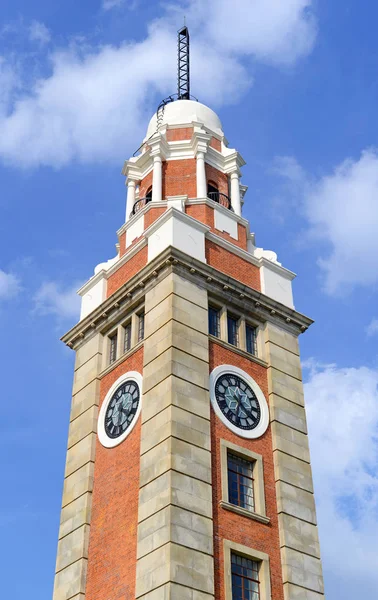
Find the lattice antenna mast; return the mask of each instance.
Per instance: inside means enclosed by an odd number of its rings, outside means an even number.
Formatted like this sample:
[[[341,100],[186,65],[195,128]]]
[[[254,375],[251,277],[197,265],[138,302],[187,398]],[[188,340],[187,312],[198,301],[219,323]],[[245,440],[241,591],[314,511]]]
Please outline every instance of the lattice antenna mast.
[[[190,99],[190,40],[188,28],[184,25],[178,32],[178,99]]]

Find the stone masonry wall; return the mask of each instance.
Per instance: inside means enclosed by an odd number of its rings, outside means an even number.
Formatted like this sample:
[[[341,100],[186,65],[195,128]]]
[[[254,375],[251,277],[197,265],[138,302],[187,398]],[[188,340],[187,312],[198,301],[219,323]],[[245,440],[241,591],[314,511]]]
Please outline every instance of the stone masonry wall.
[[[102,362],[102,335],[96,334],[82,345],[77,351],[76,356],[67,452],[57,555],[53,600],[84,600],[87,570],[88,548],[92,509],[92,493],[94,477],[94,469],[98,408],[100,392],[100,383],[98,377]]]
[[[210,420],[208,382],[207,292],[175,274],[170,274],[146,294],[145,310],[144,401],[142,411],[141,460],[138,529],[136,598],[146,600],[212,600],[214,592],[213,561],[213,534],[211,484]]]
[[[267,359],[269,363],[268,373],[270,410],[279,524],[285,600],[322,600],[324,591],[313,487],[304,403],[298,342],[297,338],[270,324],[266,324],[265,338]]]

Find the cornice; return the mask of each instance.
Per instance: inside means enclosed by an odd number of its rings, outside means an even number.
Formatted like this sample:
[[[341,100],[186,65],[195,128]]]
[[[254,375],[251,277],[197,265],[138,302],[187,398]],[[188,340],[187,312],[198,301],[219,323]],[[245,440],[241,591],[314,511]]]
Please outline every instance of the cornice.
[[[109,329],[130,310],[132,306],[139,302],[145,293],[170,272],[176,272],[206,289],[215,296],[226,299],[228,303],[233,302],[245,311],[251,313],[261,322],[269,321],[285,329],[294,335],[298,335],[303,332],[314,322],[304,315],[268,297],[262,293],[228,276],[214,268],[170,246],[149,263],[137,274],[62,337],[62,341],[72,348],[78,348],[85,340],[93,335],[95,331],[103,333]]]

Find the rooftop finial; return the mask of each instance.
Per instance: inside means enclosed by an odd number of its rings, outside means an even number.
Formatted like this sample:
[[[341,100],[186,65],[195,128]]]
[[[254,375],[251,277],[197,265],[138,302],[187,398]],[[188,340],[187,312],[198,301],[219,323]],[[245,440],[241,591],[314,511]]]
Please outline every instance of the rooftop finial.
[[[189,47],[190,43],[189,32],[186,23],[186,19],[184,16],[184,25],[178,32],[178,99],[190,99],[190,60]]]

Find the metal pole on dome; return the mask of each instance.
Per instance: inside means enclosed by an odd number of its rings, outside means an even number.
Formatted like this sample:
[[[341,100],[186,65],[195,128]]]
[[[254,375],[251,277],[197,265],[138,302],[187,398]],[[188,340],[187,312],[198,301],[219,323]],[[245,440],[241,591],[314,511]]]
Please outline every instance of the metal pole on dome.
[[[184,25],[178,32],[178,100],[186,99],[190,99],[190,42],[189,31],[185,23],[185,17],[184,20]]]

